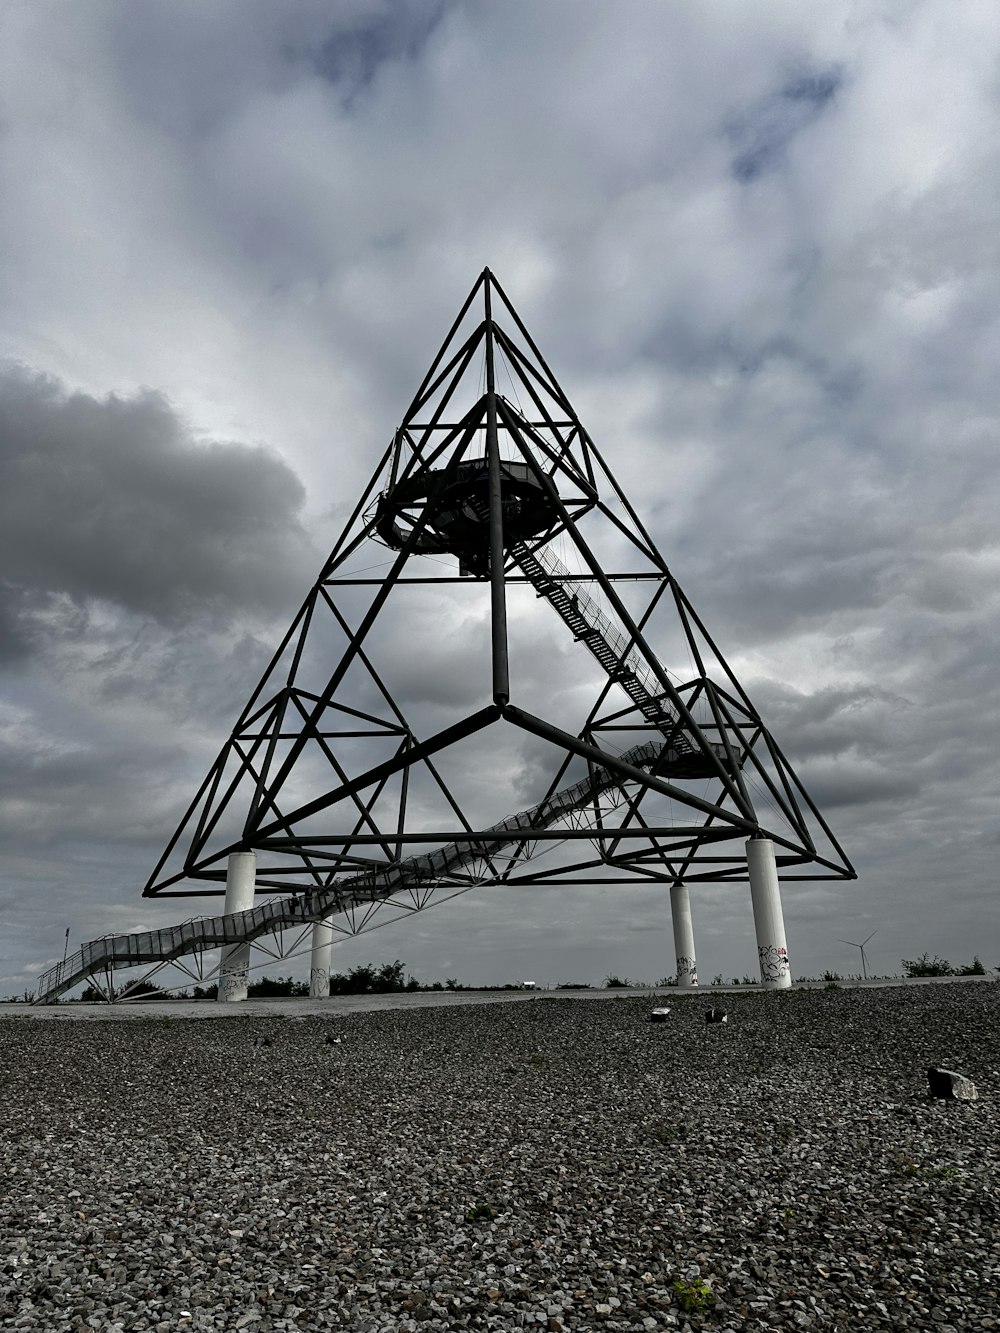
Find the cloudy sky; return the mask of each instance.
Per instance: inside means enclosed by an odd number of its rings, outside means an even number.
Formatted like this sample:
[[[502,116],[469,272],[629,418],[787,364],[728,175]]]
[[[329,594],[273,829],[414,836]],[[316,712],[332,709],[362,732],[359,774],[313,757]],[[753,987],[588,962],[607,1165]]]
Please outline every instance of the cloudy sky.
[[[830,0],[830,4],[486,0],[229,0],[79,4],[7,0],[0,17],[0,995],[18,993],[71,942],[183,919],[195,905],[142,902],[141,887],[361,489],[477,273],[491,265],[716,638],[739,661],[748,688],[856,864],[858,881],[784,893],[793,972],[852,971],[858,954],[837,942],[876,931],[870,962],[885,973],[924,951],[1000,966],[997,894],[1000,687],[997,682],[1000,340],[1000,31],[988,0]],[[668,905],[662,892],[593,888],[542,893],[486,891],[338,948],[335,966],[400,958],[423,979],[599,981],[608,973],[653,979],[673,971]],[[757,955],[745,886],[698,890],[695,919],[701,975],[754,973]]]

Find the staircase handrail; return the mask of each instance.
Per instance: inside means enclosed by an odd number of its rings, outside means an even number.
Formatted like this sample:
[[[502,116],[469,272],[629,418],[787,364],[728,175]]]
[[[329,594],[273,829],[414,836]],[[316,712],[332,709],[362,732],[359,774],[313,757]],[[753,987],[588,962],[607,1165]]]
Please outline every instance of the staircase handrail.
[[[482,831],[474,840],[463,840],[383,866],[374,867],[315,893],[307,901],[298,896],[270,901],[242,912],[190,919],[178,926],[120,936],[103,936],[84,944],[68,959],[40,974],[34,1003],[45,1003],[102,967],[115,964],[128,966],[164,961],[206,948],[249,941],[280,926],[306,925],[366,903],[382,901],[401,891],[441,881],[471,861],[531,836],[531,831],[548,827],[563,815],[588,803],[599,792],[622,784],[623,778],[608,768],[599,768],[580,781]],[[629,750],[620,757],[622,762],[637,768],[653,767],[668,746],[648,741]]]

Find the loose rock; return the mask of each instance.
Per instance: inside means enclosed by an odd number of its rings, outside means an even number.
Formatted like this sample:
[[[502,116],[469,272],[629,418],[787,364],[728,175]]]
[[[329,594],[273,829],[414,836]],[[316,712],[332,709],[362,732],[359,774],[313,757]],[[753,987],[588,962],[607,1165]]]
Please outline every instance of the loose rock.
[[[965,1076],[953,1071],[932,1066],[926,1070],[930,1096],[935,1098],[959,1100],[976,1100],[978,1096],[975,1084]]]
[[[896,989],[741,993],[726,997],[732,1023],[724,1042],[706,1041],[704,999],[672,996],[669,1041],[650,1038],[648,999],[561,1000],[346,1014],[335,1023],[344,1040],[332,1059],[330,1013],[300,1022],[235,1014],[210,1021],[140,1017],[84,1022],[59,1005],[51,1021],[1,1017],[0,1173],[6,1194],[0,1230],[0,1327],[60,1333],[187,1329],[193,1333],[436,1330],[689,1330],[996,1329],[1000,1297],[1000,1229],[995,1176],[1000,1080],[996,1058],[1000,985],[960,984]],[[976,1104],[928,1099],[924,1071],[952,1050],[979,1090]],[[262,1058],[265,1037],[281,1059]]]

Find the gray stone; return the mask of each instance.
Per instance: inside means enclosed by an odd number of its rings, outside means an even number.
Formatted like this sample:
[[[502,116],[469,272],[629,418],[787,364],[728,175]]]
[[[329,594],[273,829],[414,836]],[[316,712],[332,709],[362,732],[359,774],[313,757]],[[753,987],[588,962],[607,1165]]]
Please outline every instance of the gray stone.
[[[665,1022],[671,1010],[668,1007],[654,1008],[650,1013],[649,1018],[650,1022],[658,1023]]]
[[[725,1039],[697,1039],[713,996],[671,1006],[669,1038],[638,1032],[665,995],[338,1013],[336,996],[301,1024],[270,1016],[160,1022],[146,1017],[51,1022],[1,1016],[0,1176],[6,1185],[0,1266],[0,1325],[33,1333],[168,1333],[280,1333],[423,1333],[553,1331],[549,1319],[580,1333],[672,1333],[914,1329],[997,1330],[995,1281],[961,1277],[997,1268],[996,1227],[978,1163],[992,1161],[1000,1120],[993,1091],[1000,987],[973,983],[934,987],[726,994],[734,1029]],[[931,1053],[980,1071],[982,1107],[938,1109],[925,1099],[890,1092]],[[679,1295],[700,1277],[720,1294],[712,1313],[685,1310]],[[465,1223],[481,1203],[494,1215]]]
[[[927,1068],[927,1074],[930,1096],[943,1099],[976,1100],[978,1095],[975,1085],[970,1079],[954,1071],[931,1066]]]

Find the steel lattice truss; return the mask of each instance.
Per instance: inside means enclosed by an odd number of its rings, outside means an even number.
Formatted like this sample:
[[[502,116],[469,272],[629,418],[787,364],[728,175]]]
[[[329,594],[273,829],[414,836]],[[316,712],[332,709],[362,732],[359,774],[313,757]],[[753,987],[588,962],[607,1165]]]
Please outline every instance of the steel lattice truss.
[[[258,891],[305,896],[314,914],[328,915],[406,894],[416,910],[434,889],[451,896],[475,885],[746,880],[745,839],[761,833],[773,839],[783,878],[853,878],[850,863],[691,603],[493,275],[486,269],[475,285],[320,573],[144,890],[146,897],[221,893],[229,852],[253,849],[258,854]]]

